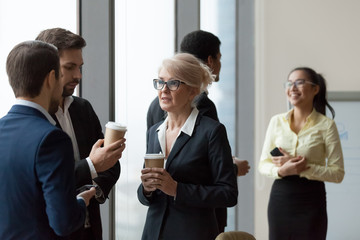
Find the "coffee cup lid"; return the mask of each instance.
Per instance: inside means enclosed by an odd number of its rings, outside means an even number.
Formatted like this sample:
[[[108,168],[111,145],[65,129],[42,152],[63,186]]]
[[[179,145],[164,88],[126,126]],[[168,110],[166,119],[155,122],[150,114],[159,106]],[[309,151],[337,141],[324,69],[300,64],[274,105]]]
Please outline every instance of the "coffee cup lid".
[[[126,126],[119,123],[114,122],[110,121],[105,125],[106,128],[115,129],[113,130],[127,131],[127,127]]]
[[[155,153],[153,154],[145,154],[145,158],[148,159],[158,159],[166,157],[163,155],[165,154],[160,153],[156,154]]]

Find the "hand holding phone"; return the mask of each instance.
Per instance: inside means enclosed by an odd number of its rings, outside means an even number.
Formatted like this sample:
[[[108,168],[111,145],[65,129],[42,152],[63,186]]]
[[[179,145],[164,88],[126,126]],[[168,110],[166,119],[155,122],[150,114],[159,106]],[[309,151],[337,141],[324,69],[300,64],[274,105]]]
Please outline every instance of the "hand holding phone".
[[[93,198],[94,197],[96,193],[96,189],[92,189],[93,187],[95,188],[95,186],[93,185],[84,185],[76,190],[77,192],[77,197],[81,197],[85,202],[85,205],[88,206],[90,202],[91,198]]]
[[[76,193],[78,194],[84,191],[89,190],[93,187],[94,187],[97,191],[98,187],[97,185],[86,184],[88,185],[84,185],[76,189]]]
[[[283,156],[283,155],[280,151],[278,147],[276,147],[269,153],[273,156]]]
[[[76,193],[79,194],[85,191],[89,190],[93,187],[95,188],[96,192],[95,196],[97,201],[102,204],[103,203],[107,200],[106,199],[104,196],[102,191],[98,185],[87,184],[85,185],[84,185],[76,189]]]

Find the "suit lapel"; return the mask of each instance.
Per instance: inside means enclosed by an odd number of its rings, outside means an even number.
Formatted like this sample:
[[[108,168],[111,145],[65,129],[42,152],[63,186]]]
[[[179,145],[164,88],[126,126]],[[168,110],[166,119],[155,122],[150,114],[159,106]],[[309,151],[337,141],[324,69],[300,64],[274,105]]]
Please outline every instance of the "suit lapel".
[[[189,140],[192,137],[182,132],[181,133],[177,139],[170,153],[166,162],[166,169],[169,169],[169,167],[173,161],[173,160],[177,155],[179,152]],[[192,135],[195,134],[197,126],[199,125],[201,117],[201,115],[199,114],[196,120],[194,129]]]
[[[178,153],[180,151],[190,138],[188,135],[182,132],[181,132],[180,136],[177,138],[175,143],[167,159],[166,164],[166,169],[170,169],[169,168],[174,159]]]
[[[87,116],[86,114],[82,113],[79,111],[83,111],[82,107],[85,107],[81,105],[80,104],[75,96],[74,100],[68,109],[73,127],[77,143],[80,156],[80,159],[86,158],[88,155],[91,149],[92,144],[91,141],[91,134],[92,130],[89,128],[93,127],[87,123],[89,122],[83,119],[82,120],[82,116]]]
[[[77,118],[72,117],[77,115],[72,113],[76,112],[76,108],[75,97],[74,100],[70,106],[68,110],[70,115],[71,120],[75,134],[75,135],[78,140],[78,129],[80,129],[79,124],[79,122]],[[51,114],[52,118],[56,121],[56,126],[61,129],[62,129],[57,117],[56,116],[55,114]]]
[[[168,170],[173,161],[173,160],[178,154],[181,149],[183,149],[184,146],[191,138],[192,137],[182,132],[181,133],[177,139],[167,159],[166,164],[166,169]],[[199,113],[198,115],[195,124],[195,126],[192,135],[194,135],[202,117]]]
[[[77,102],[75,96],[74,99],[68,110],[70,115],[71,120],[76,138],[76,139],[80,139],[80,137],[85,135],[85,133],[80,132],[83,128],[82,124],[86,124],[85,123],[81,123],[81,120],[77,118],[81,115],[76,113],[80,111],[80,109],[77,109]]]
[[[81,120],[79,118],[81,114],[78,114],[79,110],[80,111],[77,100],[75,96],[73,96],[73,101],[69,107],[68,110],[73,128],[78,147],[79,153],[81,158],[84,151],[83,146],[80,141],[81,141],[83,136],[87,136],[87,134],[82,130],[85,129],[87,128],[83,126],[86,123],[81,124]],[[56,122],[56,126],[61,129],[63,129],[62,128],[55,114],[52,115],[52,116]]]

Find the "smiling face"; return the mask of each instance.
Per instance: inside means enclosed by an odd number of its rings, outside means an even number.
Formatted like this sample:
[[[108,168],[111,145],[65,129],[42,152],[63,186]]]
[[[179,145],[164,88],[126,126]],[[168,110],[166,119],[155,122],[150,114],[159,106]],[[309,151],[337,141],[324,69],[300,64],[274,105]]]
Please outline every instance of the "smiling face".
[[[298,107],[306,107],[308,108],[313,106],[313,100],[315,96],[319,91],[319,86],[312,83],[308,76],[304,71],[300,70],[295,70],[297,71],[294,71],[289,75],[288,82],[295,83],[295,82],[299,83],[303,82],[303,84],[292,84],[292,86],[285,89],[288,99],[293,106]]]
[[[62,97],[71,96],[74,92],[75,87],[78,85],[82,77],[81,70],[82,64],[83,66],[82,50],[80,49],[65,49],[67,50],[62,50],[60,54],[60,67],[62,75],[61,79],[60,79],[64,87],[63,88],[63,92]]]
[[[196,91],[191,87],[185,84],[180,84],[178,90],[170,91],[166,84],[161,90],[158,90],[158,95],[160,106],[163,110],[172,113],[180,113],[184,110],[191,109],[191,104],[193,100],[196,95]],[[176,79],[169,73],[166,69],[162,68],[159,73],[159,79],[160,79],[166,82],[170,80]]]

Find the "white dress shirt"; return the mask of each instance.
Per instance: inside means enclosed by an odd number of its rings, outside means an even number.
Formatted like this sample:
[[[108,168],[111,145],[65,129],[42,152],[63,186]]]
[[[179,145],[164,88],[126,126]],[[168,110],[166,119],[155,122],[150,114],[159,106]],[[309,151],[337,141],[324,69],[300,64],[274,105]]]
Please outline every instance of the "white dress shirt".
[[[64,109],[62,109],[59,105],[58,110],[55,114],[63,131],[67,133],[71,139],[74,151],[74,157],[75,161],[76,161],[80,160],[80,156],[76,138],[71,119],[68,109],[73,101],[73,96],[69,96],[64,98]]]
[[[181,132],[183,132],[188,135],[191,136],[193,132],[198,114],[199,114],[199,112],[197,108],[193,108],[192,112],[191,113],[187,119],[185,123],[180,130],[176,138],[180,135]],[[166,131],[168,124],[168,116],[164,121],[157,129],[158,135],[158,139],[161,147],[162,153],[166,154]],[[170,152],[173,146],[176,141],[174,141],[170,149]]]
[[[80,159],[80,155],[78,146],[74,129],[72,123],[70,114],[68,110],[70,106],[74,100],[72,96],[69,96],[64,98],[64,109],[58,106],[58,110],[55,114],[63,131],[67,133],[71,139],[73,147],[74,153],[74,157],[75,161],[81,160]],[[92,179],[96,178],[98,176],[94,166],[92,162],[89,157],[86,159],[89,166],[90,171]]]

